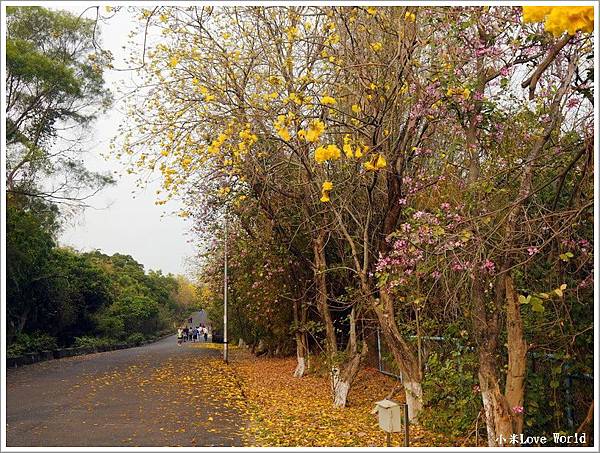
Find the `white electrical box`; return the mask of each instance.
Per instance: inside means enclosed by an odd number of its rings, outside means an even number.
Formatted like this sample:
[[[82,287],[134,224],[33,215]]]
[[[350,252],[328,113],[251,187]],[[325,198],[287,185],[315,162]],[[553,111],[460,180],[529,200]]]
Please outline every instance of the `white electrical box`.
[[[386,399],[376,402],[375,412],[376,411],[378,415],[379,427],[384,431],[390,433],[402,431],[401,407],[399,403]]]

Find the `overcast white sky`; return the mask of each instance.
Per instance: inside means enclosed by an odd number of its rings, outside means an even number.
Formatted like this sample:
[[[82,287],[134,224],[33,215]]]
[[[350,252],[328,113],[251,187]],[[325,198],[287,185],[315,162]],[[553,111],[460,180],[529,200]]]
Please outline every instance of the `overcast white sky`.
[[[78,215],[67,225],[59,240],[62,245],[69,245],[83,251],[98,249],[104,253],[111,254],[118,252],[131,255],[147,269],[161,270],[165,273],[189,274],[186,259],[194,254],[194,248],[186,234],[190,222],[170,213],[178,208],[177,202],[170,202],[165,206],[155,206],[157,184],[150,185],[144,191],[136,187],[136,176],[124,173],[122,164],[115,159],[106,160],[100,155],[107,152],[110,141],[117,132],[117,127],[125,118],[114,108],[98,119],[91,128],[89,153],[84,157],[86,167],[93,170],[117,172],[123,175],[117,176],[117,184],[102,191],[89,201],[93,207]],[[103,47],[113,52],[116,66],[125,66],[121,58],[128,55],[129,49],[124,49],[134,19],[125,11],[121,11],[101,27]],[[120,80],[133,77],[131,72],[106,71],[105,78],[112,90]],[[64,9],[80,15],[88,5],[64,3],[51,9]],[[95,18],[95,9],[86,12],[85,17]]]

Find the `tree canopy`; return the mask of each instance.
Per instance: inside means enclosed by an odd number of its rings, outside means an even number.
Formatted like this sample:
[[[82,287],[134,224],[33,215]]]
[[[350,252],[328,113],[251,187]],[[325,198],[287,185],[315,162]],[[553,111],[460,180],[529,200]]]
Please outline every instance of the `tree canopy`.
[[[86,169],[81,158],[81,134],[96,117],[97,113],[105,110],[112,103],[112,95],[105,85],[103,70],[107,62],[95,52],[95,40],[98,39],[95,21],[75,16],[69,12],[51,10],[41,7],[13,7],[7,7],[6,72],[6,85],[7,189],[11,197],[35,197],[57,202],[77,201],[87,197],[112,181],[111,175],[100,174]]]

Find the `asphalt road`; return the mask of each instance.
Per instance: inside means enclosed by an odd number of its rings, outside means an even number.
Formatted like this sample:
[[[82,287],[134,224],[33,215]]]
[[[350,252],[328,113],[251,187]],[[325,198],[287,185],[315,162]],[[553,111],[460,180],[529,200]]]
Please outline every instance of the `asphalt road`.
[[[219,350],[188,343],[178,347],[174,336],[149,345],[134,348],[55,360],[7,370],[7,446],[242,446],[241,431],[246,425],[242,412],[215,389],[216,378],[210,369],[219,359]]]

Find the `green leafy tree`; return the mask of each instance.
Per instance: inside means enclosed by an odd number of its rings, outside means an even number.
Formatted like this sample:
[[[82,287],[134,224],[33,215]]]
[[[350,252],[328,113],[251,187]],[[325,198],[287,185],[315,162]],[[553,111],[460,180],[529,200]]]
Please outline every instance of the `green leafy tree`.
[[[88,256],[80,254],[73,250],[65,248],[57,248],[53,250],[49,266],[50,270],[48,280],[46,303],[44,307],[45,312],[40,321],[39,330],[45,330],[58,337],[62,343],[70,343],[74,337],[96,332],[95,314],[104,307],[112,304],[114,300],[109,277],[104,270],[96,265]]]
[[[95,53],[96,28],[94,21],[84,19],[63,11],[53,11],[40,7],[7,7],[6,68],[6,101],[7,189],[9,193],[43,198],[62,202],[81,200],[110,182],[112,177],[87,170],[81,163],[78,137],[72,136],[77,132],[83,132],[97,114],[111,104],[111,94],[104,84],[103,71],[104,59]],[[60,184],[48,183],[42,188],[41,178],[63,176]],[[61,137],[62,132],[67,130],[69,136]]]
[[[8,205],[6,215],[6,282],[7,312],[7,338],[9,342],[22,331],[28,320],[35,315],[44,301],[41,282],[47,277],[48,265],[54,243],[52,236],[44,227],[43,222],[33,212],[21,210]]]

